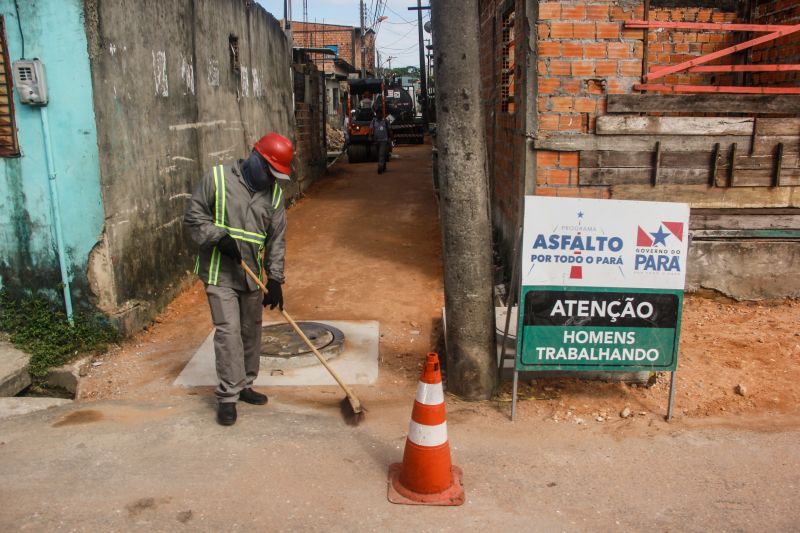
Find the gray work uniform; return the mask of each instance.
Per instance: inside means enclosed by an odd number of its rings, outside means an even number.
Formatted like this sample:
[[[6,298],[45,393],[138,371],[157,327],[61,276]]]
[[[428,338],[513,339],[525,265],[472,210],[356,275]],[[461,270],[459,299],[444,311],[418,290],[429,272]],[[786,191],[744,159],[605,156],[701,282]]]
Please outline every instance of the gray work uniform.
[[[374,118],[371,123],[372,133],[372,139],[376,146],[378,154],[378,171],[382,173],[385,169],[388,157],[390,138],[390,128],[388,122],[384,119]]]
[[[259,372],[262,314],[261,293],[258,287],[245,273],[242,267],[219,250],[216,245],[226,233],[237,241],[243,259],[252,270],[261,274],[262,270],[261,254],[262,250],[269,278],[284,283],[285,228],[286,222],[282,188],[276,182],[271,189],[251,193],[246,185],[238,162],[216,166],[201,179],[193,194],[186,212],[184,223],[192,239],[200,248],[194,270],[204,282],[215,329],[214,344],[219,385],[215,391],[219,402],[236,402],[242,389],[251,387]]]

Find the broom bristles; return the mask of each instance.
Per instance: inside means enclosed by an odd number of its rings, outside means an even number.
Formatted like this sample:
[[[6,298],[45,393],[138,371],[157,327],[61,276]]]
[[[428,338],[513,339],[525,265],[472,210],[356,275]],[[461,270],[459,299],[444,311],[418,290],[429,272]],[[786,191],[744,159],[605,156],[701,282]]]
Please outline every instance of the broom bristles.
[[[357,426],[365,419],[365,410],[362,405],[359,412],[355,411],[349,397],[344,397],[340,403],[340,409],[342,417],[347,424],[353,426]]]

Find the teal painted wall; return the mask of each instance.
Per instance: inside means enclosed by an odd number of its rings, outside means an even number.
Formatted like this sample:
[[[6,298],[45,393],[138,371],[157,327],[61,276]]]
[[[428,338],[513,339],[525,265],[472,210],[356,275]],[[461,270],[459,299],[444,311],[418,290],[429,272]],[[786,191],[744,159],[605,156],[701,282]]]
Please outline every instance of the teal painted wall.
[[[69,272],[76,306],[89,305],[86,272],[87,258],[103,230],[104,214],[101,198],[100,173],[90,66],[81,0],[18,0],[19,15],[12,0],[0,0],[0,13],[4,17],[10,60],[14,61],[22,57],[21,23],[25,58],[40,58],[45,64],[50,100],[48,111]],[[0,159],[0,284],[10,290],[47,290],[54,297],[60,297],[60,277],[55,235],[50,209],[48,177],[39,109],[21,105],[14,90],[14,105],[22,157],[15,159]]]

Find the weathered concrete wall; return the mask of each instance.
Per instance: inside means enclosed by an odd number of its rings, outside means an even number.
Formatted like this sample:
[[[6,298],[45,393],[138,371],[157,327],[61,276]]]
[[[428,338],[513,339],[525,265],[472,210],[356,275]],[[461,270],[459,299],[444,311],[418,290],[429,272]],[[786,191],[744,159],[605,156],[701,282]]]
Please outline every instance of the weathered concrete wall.
[[[45,65],[50,101],[47,107],[58,190],[67,261],[74,303],[79,307],[89,305],[86,274],[87,258],[103,227],[95,118],[92,106],[92,89],[81,0],[37,1],[17,2],[18,12],[14,0],[0,0],[0,13],[4,17],[10,62],[22,58],[22,39],[24,35],[24,55],[28,58],[40,58]],[[14,90],[14,108],[22,157],[0,159],[0,286],[14,292],[43,291],[56,299],[61,297],[59,264],[50,202],[49,185],[40,109],[21,104]]]
[[[714,290],[726,296],[740,300],[759,300],[792,297],[797,299],[800,295],[800,242],[786,241],[731,240],[727,241],[702,241],[694,240],[691,245],[688,258],[686,288],[689,291],[704,289]]]
[[[193,251],[187,244],[181,221],[187,199],[200,175],[216,163],[245,156],[256,139],[272,130],[293,138],[294,125],[289,45],[276,19],[262,8],[239,0],[144,0],[133,2],[122,0],[86,0],[86,25],[91,61],[105,218],[104,233],[90,261],[90,275],[102,309],[118,318],[124,329],[135,328],[171,297],[193,263]],[[238,39],[238,69],[232,56],[231,39]]]

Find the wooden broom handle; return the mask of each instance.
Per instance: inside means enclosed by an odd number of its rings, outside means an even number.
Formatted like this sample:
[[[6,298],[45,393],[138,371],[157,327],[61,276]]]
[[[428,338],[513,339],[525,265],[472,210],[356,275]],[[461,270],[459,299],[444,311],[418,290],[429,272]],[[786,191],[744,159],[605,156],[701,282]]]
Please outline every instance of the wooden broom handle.
[[[280,311],[285,320],[291,325],[294,330],[303,340],[322,364],[345,392],[349,398],[354,399],[356,398],[350,389],[337,374],[313,345],[297,324],[285,310],[281,309]],[[242,259],[241,265],[246,272],[262,291],[265,296],[270,292],[248,265]]]

